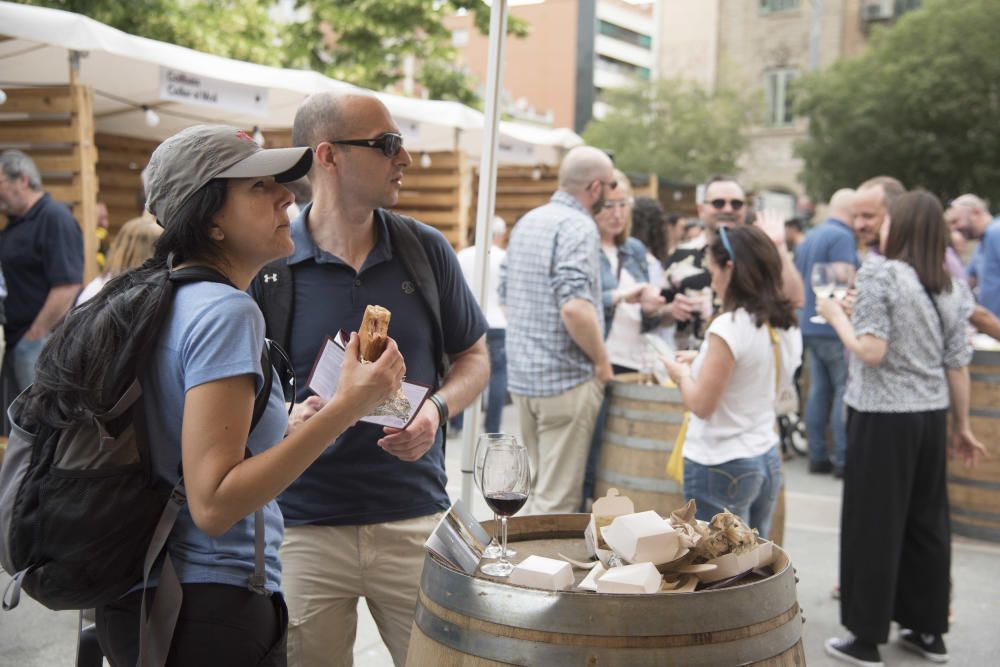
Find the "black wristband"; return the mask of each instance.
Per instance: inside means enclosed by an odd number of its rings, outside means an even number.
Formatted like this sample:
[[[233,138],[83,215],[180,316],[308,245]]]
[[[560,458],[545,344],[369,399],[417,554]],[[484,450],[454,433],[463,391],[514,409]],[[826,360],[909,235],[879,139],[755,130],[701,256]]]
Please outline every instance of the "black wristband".
[[[443,425],[447,423],[449,416],[449,409],[446,401],[438,393],[434,393],[428,398],[437,408],[439,415],[439,425]]]

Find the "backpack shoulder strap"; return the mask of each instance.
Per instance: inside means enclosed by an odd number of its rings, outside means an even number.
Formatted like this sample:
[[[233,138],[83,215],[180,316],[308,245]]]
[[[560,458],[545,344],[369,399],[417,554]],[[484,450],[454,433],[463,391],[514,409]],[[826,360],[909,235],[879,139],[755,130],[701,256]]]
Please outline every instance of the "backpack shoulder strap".
[[[276,343],[284,350],[288,351],[294,302],[294,279],[292,271],[283,257],[267,265],[259,272],[252,283],[250,293],[257,302],[264,316],[267,337]]]
[[[390,232],[390,239],[394,254],[398,255],[406,270],[413,279],[420,294],[431,316],[434,353],[439,386],[448,370],[449,363],[445,350],[439,291],[437,278],[422,240],[419,224],[415,219],[393,212],[383,210]]]

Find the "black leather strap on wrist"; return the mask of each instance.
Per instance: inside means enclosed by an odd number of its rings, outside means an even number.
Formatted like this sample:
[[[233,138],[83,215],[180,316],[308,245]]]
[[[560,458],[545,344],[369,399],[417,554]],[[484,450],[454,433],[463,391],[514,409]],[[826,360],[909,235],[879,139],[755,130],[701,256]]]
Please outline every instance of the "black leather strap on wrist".
[[[443,426],[447,423],[449,416],[449,409],[446,401],[437,393],[435,393],[430,396],[428,400],[432,402],[438,410],[439,416],[439,424]]]

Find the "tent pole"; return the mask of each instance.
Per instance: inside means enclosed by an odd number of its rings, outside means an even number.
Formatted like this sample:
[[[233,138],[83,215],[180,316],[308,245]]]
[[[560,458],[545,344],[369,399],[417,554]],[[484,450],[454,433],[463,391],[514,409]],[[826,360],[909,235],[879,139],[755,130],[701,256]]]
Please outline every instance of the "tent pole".
[[[480,160],[476,225],[473,291],[479,304],[485,311],[488,271],[488,253],[491,246],[491,230],[495,209],[495,194],[499,121],[499,90],[502,83],[502,78],[508,10],[507,0],[494,0],[491,9],[488,56],[487,88],[485,104],[483,146]],[[472,511],[475,491],[473,479],[475,449],[479,428],[480,402],[477,398],[465,411],[462,438],[462,501]]]

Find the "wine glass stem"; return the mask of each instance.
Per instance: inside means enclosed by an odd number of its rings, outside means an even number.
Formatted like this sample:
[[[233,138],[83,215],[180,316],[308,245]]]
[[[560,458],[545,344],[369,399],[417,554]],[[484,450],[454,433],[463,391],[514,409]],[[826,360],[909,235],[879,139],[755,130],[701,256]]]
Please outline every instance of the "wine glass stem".
[[[493,534],[493,541],[497,543],[497,536],[500,531],[500,525],[499,516],[495,511],[493,514],[494,527]]]
[[[507,563],[507,516],[503,516],[501,520],[502,544],[502,548],[500,560],[501,563]]]

